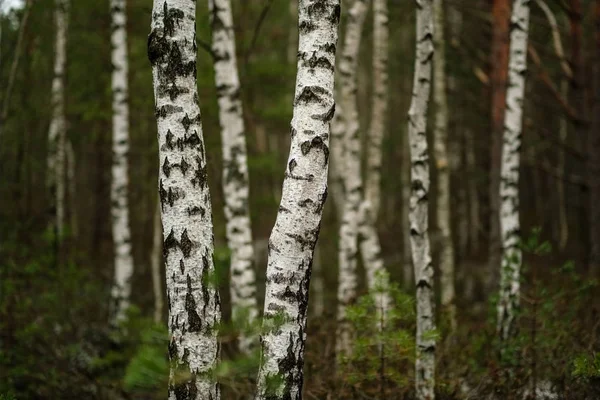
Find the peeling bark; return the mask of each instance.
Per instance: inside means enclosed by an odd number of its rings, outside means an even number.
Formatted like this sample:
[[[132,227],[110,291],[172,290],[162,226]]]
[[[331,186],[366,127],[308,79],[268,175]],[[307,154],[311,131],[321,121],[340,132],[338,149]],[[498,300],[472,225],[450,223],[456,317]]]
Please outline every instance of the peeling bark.
[[[197,89],[196,68],[197,51],[195,29],[196,2],[187,0],[154,0],[151,29],[148,39],[148,55],[152,67],[159,146],[159,187],[164,239],[163,250],[166,267],[168,313],[168,325],[170,337],[169,352],[171,364],[169,390],[169,400],[219,400],[220,390],[211,373],[219,359],[220,348],[217,338],[217,325],[221,318],[219,293],[214,283],[212,212],[207,177],[207,166]]]
[[[530,0],[515,0],[511,17],[510,56],[509,57],[509,84],[507,92],[502,154],[500,196],[501,200],[500,221],[503,250],[503,255],[501,273],[500,296],[498,307],[498,333],[501,339],[505,340],[514,334],[515,314],[519,306],[520,286],[521,251],[520,246],[519,197],[519,181],[520,153],[523,118],[523,99],[525,87],[525,75],[527,68],[527,48],[529,24],[529,6]]]
[[[355,301],[358,281],[356,272],[358,250],[359,214],[362,198],[363,186],[361,170],[359,123],[357,105],[357,69],[361,34],[367,10],[367,0],[356,0],[349,12],[340,64],[340,84],[341,104],[345,129],[343,140],[343,165],[344,197],[342,217],[339,234],[339,271],[338,294],[338,308],[337,312],[338,324],[336,339],[336,354],[340,357],[351,352],[351,334],[348,322],[345,315],[347,307]]]
[[[125,313],[130,304],[131,286],[131,279],[134,269],[128,201],[129,178],[128,173],[129,135],[128,78],[128,61],[126,21],[126,0],[111,0],[110,7],[112,22],[112,33],[111,37],[112,53],[112,94],[113,98],[112,109],[113,113],[112,120],[112,159],[111,206],[115,277],[112,290],[112,296],[115,308],[113,317],[117,321],[125,319]]]
[[[430,250],[428,214],[428,201],[430,181],[428,147],[426,131],[428,103],[431,89],[432,61],[434,54],[433,36],[434,32],[433,0],[417,0],[416,45],[415,71],[413,83],[412,99],[408,115],[408,131],[411,160],[411,190],[409,212],[410,235],[416,287],[417,328],[416,339],[416,398],[422,400],[434,400],[435,370],[435,358],[436,340],[432,334],[435,329],[433,278],[433,268]]]
[[[334,92],[334,68],[340,10],[339,0],[299,0],[299,40],[298,67],[291,132],[290,152],[284,178],[282,197],[275,225],[270,236],[264,312],[265,324],[276,318],[282,323],[262,336],[262,361],[258,376],[257,400],[298,400],[302,398],[303,369],[309,286],[315,245],[318,237],[324,204],[327,196],[327,179],[329,156],[329,124],[335,113]]]
[[[233,321],[242,328],[238,341],[240,350],[244,353],[249,353],[256,345],[256,338],[248,337],[246,326],[254,323],[258,316],[258,309],[256,297],[256,278],[254,268],[254,250],[252,244],[252,237],[249,204],[249,185],[246,143],[242,104],[240,93],[241,89],[236,59],[235,38],[230,0],[209,0],[209,5],[212,33],[212,45],[222,141],[223,165],[223,189],[225,202],[226,232],[229,247],[231,251],[231,296]]]
[[[434,89],[433,96],[435,108],[434,141],[434,148],[437,171],[437,225],[440,235],[440,271],[441,307],[449,320],[451,329],[455,331],[456,325],[455,288],[454,279],[454,246],[452,240],[450,199],[450,180],[449,161],[447,147],[448,143],[448,104],[446,90],[446,66],[445,53],[443,0],[433,0],[434,10],[434,22],[435,26],[434,33],[435,54],[434,71]]]
[[[47,173],[46,181],[51,200],[51,207],[50,214],[53,221],[51,225],[55,234],[56,246],[60,247],[59,243],[63,235],[65,220],[65,176],[66,172],[65,163],[66,122],[65,115],[65,85],[66,49],[68,14],[68,2],[64,0],[56,0],[54,14],[55,30],[55,49],[54,72],[52,83],[52,117],[50,125],[48,140]]]

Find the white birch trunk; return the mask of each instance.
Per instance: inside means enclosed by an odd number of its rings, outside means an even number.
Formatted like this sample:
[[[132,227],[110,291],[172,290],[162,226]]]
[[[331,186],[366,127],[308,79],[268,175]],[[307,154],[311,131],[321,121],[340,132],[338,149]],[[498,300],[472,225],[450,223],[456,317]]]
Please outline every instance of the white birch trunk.
[[[345,163],[344,152],[344,137],[346,126],[343,115],[343,110],[338,99],[340,98],[339,92],[335,94],[336,102],[336,110],[335,115],[330,125],[331,135],[331,159],[328,185],[328,189],[334,202],[337,216],[340,222],[343,216],[344,194],[344,167]],[[339,67],[336,76],[336,82],[339,82]]]
[[[437,225],[440,235],[440,252],[439,257],[441,302],[441,306],[450,323],[451,330],[454,331],[456,327],[455,290],[454,277],[454,249],[452,237],[450,199],[450,178],[449,161],[447,148],[448,136],[448,104],[446,90],[446,70],[444,28],[444,7],[443,0],[433,0],[434,18],[435,27],[434,32],[435,53],[434,72],[434,85],[433,98],[435,107],[434,140],[434,148],[437,171]]]
[[[527,68],[527,49],[529,22],[529,0],[514,0],[511,18],[508,88],[507,92],[503,139],[500,194],[501,201],[500,222],[503,253],[500,288],[500,297],[498,305],[498,332],[502,341],[514,334],[515,315],[519,306],[520,286],[520,273],[522,257],[520,246],[519,195],[519,175],[523,109],[523,99],[525,87],[525,75]]]
[[[169,390],[169,400],[184,399],[219,400],[220,390],[211,373],[219,359],[219,350],[217,326],[220,322],[220,297],[214,282],[212,213],[207,178],[207,168],[197,88],[196,69],[197,51],[195,29],[196,3],[188,0],[154,0],[151,30],[148,40],[148,55],[152,66],[159,145],[159,188],[162,216],[169,316],[168,325],[170,336],[169,352],[171,363]]]
[[[162,322],[162,318],[164,305],[164,301],[163,290],[161,282],[161,255],[163,247],[163,235],[161,219],[161,209],[160,200],[158,200],[153,223],[153,241],[151,257],[151,269],[153,289],[154,299],[154,321],[158,324]]]
[[[342,220],[340,225],[338,302],[337,316],[338,320],[338,332],[336,336],[336,353],[339,357],[350,353],[351,341],[351,334],[348,321],[346,319],[346,309],[356,298],[358,281],[357,276],[358,234],[360,211],[363,187],[361,168],[359,124],[357,105],[357,70],[361,33],[367,11],[367,0],[356,0],[349,11],[341,59],[339,66],[340,72],[340,84],[341,104],[344,114],[345,132],[343,140],[344,145],[343,156],[344,198]]]
[[[256,297],[256,284],[249,204],[249,184],[244,120],[240,93],[241,87],[237,68],[235,38],[230,0],[209,0],[212,32],[212,44],[222,140],[223,164],[223,189],[225,202],[226,232],[229,247],[231,251],[231,286],[232,318],[237,327],[241,327],[238,345],[242,353],[248,353],[255,347],[257,338],[249,337],[247,326],[253,324],[258,316],[258,309]]]
[[[262,360],[259,372],[256,400],[298,400],[302,398],[303,367],[309,287],[314,248],[318,237],[323,208],[327,194],[327,181],[329,150],[329,124],[335,112],[334,92],[334,68],[340,10],[339,0],[299,0],[299,41],[298,64],[293,116],[291,124],[291,146],[283,184],[282,197],[275,225],[270,237],[264,311],[265,325],[277,317],[282,323],[262,336]]]
[[[55,25],[55,49],[54,72],[52,84],[52,117],[49,130],[47,167],[47,185],[51,198],[53,223],[52,224],[58,242],[62,239],[65,220],[65,151],[66,130],[64,81],[66,61],[66,49],[68,14],[68,2],[64,0],[56,0],[54,13]]]
[[[126,0],[111,0],[110,5],[111,9],[112,27],[111,43],[112,47],[112,94],[113,98],[112,109],[113,113],[112,120],[112,168],[111,197],[112,230],[114,250],[114,265],[115,271],[112,295],[115,308],[113,317],[117,322],[125,319],[125,313],[130,304],[131,282],[134,266],[132,252],[130,223],[129,219],[128,196],[129,181],[128,172],[129,129],[128,84],[128,62],[126,20]]]
[[[426,132],[428,103],[431,89],[432,60],[434,53],[433,36],[434,32],[432,0],[417,0],[416,47],[415,72],[413,83],[413,94],[408,116],[408,128],[411,158],[411,191],[409,216],[411,244],[416,286],[417,329],[416,340],[416,397],[420,400],[434,400],[436,339],[431,335],[435,329],[433,278],[433,271],[428,230],[428,201],[430,182],[428,147]]]

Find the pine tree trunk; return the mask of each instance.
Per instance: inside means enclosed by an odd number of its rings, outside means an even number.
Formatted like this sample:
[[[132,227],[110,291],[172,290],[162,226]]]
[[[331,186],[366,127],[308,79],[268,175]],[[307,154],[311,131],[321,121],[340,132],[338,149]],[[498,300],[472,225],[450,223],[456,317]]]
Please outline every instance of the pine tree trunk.
[[[357,265],[359,221],[359,210],[362,199],[363,184],[361,173],[361,150],[357,104],[357,70],[361,33],[367,10],[367,0],[356,0],[349,11],[341,59],[339,63],[341,104],[345,129],[343,140],[344,147],[343,154],[344,198],[342,220],[340,225],[338,303],[338,332],[336,336],[336,354],[340,356],[350,353],[350,329],[345,315],[347,307],[355,300],[358,282],[356,269]]]
[[[163,247],[163,235],[161,219],[161,206],[160,199],[157,203],[153,224],[153,241],[151,257],[151,269],[154,299],[154,321],[158,324],[162,322],[162,318],[164,305],[163,292],[161,281],[161,255]]]
[[[60,240],[62,239],[65,220],[65,150],[66,130],[65,107],[65,81],[66,49],[68,14],[68,2],[64,0],[56,0],[54,14],[56,31],[55,42],[54,76],[52,83],[52,119],[50,125],[48,141],[47,176],[47,185],[51,199],[51,216],[53,220],[51,225],[55,234],[56,246],[60,248]]]
[[[112,296],[115,307],[113,316],[116,321],[123,320],[127,309],[130,303],[131,283],[134,267],[132,252],[131,232],[128,203],[129,178],[128,172],[129,134],[128,79],[128,68],[126,0],[111,0],[110,5],[111,9],[112,27],[111,43],[112,47],[112,92],[113,100],[112,109],[113,113],[112,120],[112,172],[111,195],[112,232],[113,236],[115,279],[112,290]]]
[[[417,7],[415,72],[413,83],[412,99],[408,115],[408,127],[411,161],[411,188],[409,216],[411,246],[416,286],[417,331],[416,338],[416,395],[419,400],[434,400],[436,339],[431,335],[435,329],[433,278],[433,267],[430,251],[428,215],[428,202],[430,181],[428,147],[426,131],[427,119],[427,110],[431,87],[432,63],[434,52],[433,36],[434,32],[433,0],[419,0]]]
[[[498,332],[502,340],[508,339],[514,332],[515,314],[519,306],[521,257],[520,242],[519,201],[519,180],[520,154],[523,114],[523,99],[525,87],[525,75],[527,68],[527,49],[529,22],[529,6],[530,0],[515,0],[511,17],[510,56],[509,57],[509,83],[507,92],[502,155],[500,196],[502,200],[500,212],[500,220],[503,250],[503,254],[501,274],[500,297],[498,305]]]
[[[454,278],[454,248],[452,238],[450,201],[450,174],[447,148],[448,134],[448,106],[446,90],[444,19],[443,0],[433,0],[435,29],[434,30],[435,53],[434,72],[434,89],[433,96],[435,108],[434,143],[434,147],[437,171],[437,224],[440,234],[440,275],[441,305],[444,313],[446,313],[453,331],[456,327],[455,289]]]
[[[232,318],[237,327],[242,327],[239,339],[239,348],[244,353],[249,353],[256,344],[256,338],[248,337],[246,326],[253,323],[259,315],[256,297],[256,280],[254,266],[254,253],[252,237],[249,204],[249,185],[246,143],[242,104],[240,93],[241,89],[236,60],[236,52],[232,13],[230,0],[209,0],[212,32],[212,44],[222,140],[223,164],[223,189],[225,204],[226,229],[228,244],[231,251],[231,286]]]
[[[491,74],[492,106],[492,119],[490,156],[489,209],[488,278],[486,283],[487,289],[491,288],[497,277],[497,271],[501,264],[501,246],[499,222],[500,198],[498,197],[500,184],[500,172],[502,144],[502,131],[505,112],[508,69],[509,41],[510,0],[494,0],[492,13],[493,19]]]
[[[299,0],[299,41],[298,64],[293,116],[291,124],[291,146],[283,185],[282,198],[274,228],[270,236],[264,311],[266,327],[275,319],[280,322],[276,328],[269,331],[262,336],[262,360],[258,377],[257,400],[302,399],[303,366],[309,286],[314,249],[318,237],[324,204],[327,196],[327,181],[329,150],[329,124],[335,112],[334,92],[334,68],[340,10],[339,0],[324,0],[317,2],[309,0]]]
[[[169,398],[216,400],[220,399],[220,391],[211,373],[218,363],[220,350],[217,337],[221,314],[219,293],[214,283],[212,212],[207,177],[207,167],[197,88],[196,69],[197,51],[195,29],[196,3],[188,0],[172,0],[168,2],[154,0],[151,30],[148,40],[148,55],[152,66],[159,145],[159,190],[162,214],[169,317],[168,326],[170,335],[169,354],[171,362]]]

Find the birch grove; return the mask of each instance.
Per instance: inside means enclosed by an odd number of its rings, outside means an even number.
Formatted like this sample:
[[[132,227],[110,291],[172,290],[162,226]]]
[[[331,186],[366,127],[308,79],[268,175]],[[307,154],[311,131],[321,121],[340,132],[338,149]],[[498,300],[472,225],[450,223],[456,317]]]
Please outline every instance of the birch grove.
[[[343,139],[342,174],[344,185],[344,198],[342,216],[339,233],[339,272],[338,295],[338,331],[336,339],[336,354],[340,356],[350,353],[351,343],[351,332],[346,316],[346,309],[356,298],[358,281],[357,270],[359,214],[362,197],[363,185],[361,173],[360,141],[356,89],[357,91],[357,68],[361,34],[368,6],[367,0],[356,0],[349,11],[339,68],[341,105],[343,111],[344,131]]]
[[[227,222],[226,228],[228,244],[231,251],[231,294],[233,321],[244,328],[255,321],[258,315],[256,296],[256,280],[254,268],[254,254],[249,207],[249,185],[245,131],[240,93],[241,88],[237,69],[235,40],[232,13],[230,0],[209,0],[212,32],[212,50],[214,63],[222,141],[223,165],[223,189],[225,201],[225,215]],[[248,335],[243,328],[238,342],[241,352],[248,353],[252,348],[256,340]]]
[[[197,51],[195,29],[196,3],[188,0],[173,0],[166,2],[154,0],[151,29],[148,39],[148,57],[152,66],[159,148],[159,189],[164,239],[163,249],[166,267],[170,364],[169,399],[178,398],[216,400],[220,399],[220,390],[211,372],[216,367],[220,354],[217,336],[221,315],[219,294],[214,282],[212,211],[207,178],[207,166],[197,89],[196,66]]]
[[[115,259],[114,258],[115,279],[112,291],[112,295],[115,306],[115,313],[114,317],[117,321],[125,319],[125,313],[130,303],[131,283],[134,267],[132,252],[128,194],[129,190],[128,162],[129,144],[128,72],[126,0],[111,0],[112,33],[111,37],[112,53],[112,99],[113,103],[112,130],[112,142],[113,160],[112,164],[111,201],[112,229]]]
[[[501,339],[505,340],[515,333],[515,320],[520,300],[520,276],[522,257],[520,246],[521,237],[520,232],[519,207],[519,180],[520,154],[523,119],[523,99],[525,88],[525,76],[527,69],[527,49],[529,28],[530,0],[514,0],[511,21],[508,86],[507,92],[502,154],[500,195],[501,201],[500,218],[503,252],[500,287],[500,298],[498,304],[498,332]]]
[[[416,301],[417,317],[415,379],[417,399],[427,400],[434,399],[436,341],[434,336],[435,326],[433,279],[433,267],[430,250],[428,215],[428,201],[430,182],[428,146],[426,133],[428,104],[431,88],[432,63],[434,51],[433,35],[434,29],[433,0],[420,0],[417,7],[415,68],[412,99],[408,115],[408,129],[411,163],[411,189],[409,211],[410,237],[416,287]]]
[[[290,152],[286,168],[281,201],[276,221],[269,240],[268,260],[264,309],[265,327],[274,319],[277,326],[262,335],[262,360],[258,376],[256,400],[277,399],[302,399],[304,355],[309,288],[314,249],[318,238],[323,209],[327,194],[327,179],[329,156],[329,124],[335,112],[334,91],[334,69],[340,11],[340,0],[326,0],[317,2],[310,0],[299,0],[299,45],[296,83],[291,131]]]
[[[52,116],[48,136],[48,148],[46,182],[50,197],[52,225],[57,245],[63,236],[65,220],[65,176],[66,172],[65,163],[66,124],[65,109],[65,81],[67,28],[68,18],[68,0],[55,0],[54,21],[56,30],[55,35],[54,65],[51,96],[52,102]]]
[[[444,5],[443,0],[433,0],[434,21],[435,27],[434,32],[435,58],[433,71],[434,81],[433,97],[435,108],[434,133],[434,148],[437,173],[437,226],[440,233],[440,252],[439,257],[441,302],[442,310],[446,313],[452,330],[456,328],[455,290],[454,279],[454,248],[452,240],[450,188],[450,169],[448,151],[448,103],[446,89],[446,69],[444,27]]]

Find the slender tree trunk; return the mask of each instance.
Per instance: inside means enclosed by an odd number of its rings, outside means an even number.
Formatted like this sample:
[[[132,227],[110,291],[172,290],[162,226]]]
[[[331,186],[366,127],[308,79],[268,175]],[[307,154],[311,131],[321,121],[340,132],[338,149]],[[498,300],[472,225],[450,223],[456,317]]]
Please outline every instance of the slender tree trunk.
[[[501,264],[501,255],[502,251],[500,239],[499,217],[500,201],[499,195],[503,123],[505,111],[508,68],[509,40],[510,0],[494,0],[492,13],[493,19],[491,74],[492,104],[492,117],[490,157],[489,204],[489,226],[488,277],[487,287],[491,288]]]
[[[507,340],[514,332],[515,326],[515,314],[519,306],[520,286],[520,272],[521,264],[519,208],[519,181],[520,153],[523,117],[523,99],[525,87],[525,75],[527,68],[527,50],[529,23],[529,6],[530,0],[514,0],[511,21],[510,51],[509,62],[509,84],[507,92],[502,155],[500,196],[502,200],[500,212],[500,220],[503,249],[503,254],[501,274],[500,297],[498,305],[498,332],[502,340]]]
[[[154,0],[151,30],[148,40],[148,55],[152,66],[159,145],[159,190],[162,214],[169,317],[168,326],[170,335],[169,354],[171,362],[169,398],[216,400],[220,399],[220,390],[211,373],[219,361],[218,326],[221,317],[219,293],[214,283],[212,212],[207,177],[207,166],[197,89],[196,68],[197,51],[195,29],[196,3],[188,0],[172,0],[168,2]]]
[[[63,236],[63,231],[65,220],[65,149],[66,131],[65,108],[65,95],[64,91],[65,83],[66,49],[67,32],[68,4],[67,0],[56,0],[54,14],[56,31],[55,42],[54,76],[52,83],[52,119],[50,125],[48,141],[47,176],[47,185],[50,196],[52,225],[55,236],[58,257],[60,253],[60,241]]]
[[[434,273],[430,251],[428,213],[428,202],[430,181],[428,147],[426,131],[428,102],[431,88],[432,62],[434,51],[433,37],[434,29],[433,0],[419,0],[417,8],[415,73],[413,83],[412,99],[408,115],[408,129],[411,159],[411,188],[409,218],[411,244],[416,286],[417,317],[416,352],[416,395],[418,400],[430,400],[434,399],[436,341],[432,334],[435,329],[433,278]]]
[[[372,110],[366,152],[367,152],[365,190],[365,194],[359,214],[360,251],[366,272],[369,289],[374,293],[378,311],[383,315],[376,319],[383,324],[385,320],[385,314],[392,303],[386,288],[388,286],[389,278],[385,268],[376,224],[381,202],[382,143],[386,126],[388,103],[388,74],[387,70],[388,58],[388,40],[389,36],[387,0],[373,0],[373,87]],[[376,289],[377,285],[382,285],[381,289]],[[383,325],[379,327],[383,329]]]
[[[455,288],[454,281],[454,248],[452,238],[450,201],[450,179],[449,162],[447,149],[448,135],[448,106],[446,90],[446,70],[444,30],[444,10],[443,0],[433,0],[435,29],[434,30],[435,54],[434,71],[434,87],[433,96],[435,108],[434,141],[434,147],[437,171],[437,224],[440,234],[440,274],[441,305],[444,313],[446,313],[453,331],[456,327]]]
[[[264,311],[266,328],[275,319],[279,322],[275,328],[262,335],[262,361],[258,376],[257,400],[298,400],[302,398],[303,368],[309,286],[315,245],[318,237],[324,204],[327,196],[327,181],[329,150],[329,124],[335,112],[334,93],[334,69],[340,11],[340,0],[324,0],[317,2],[309,0],[299,0],[299,41],[298,64],[293,116],[291,124],[291,146],[283,185],[282,198],[274,228],[270,236]]]
[[[4,126],[8,114],[10,102],[10,98],[15,80],[21,53],[22,51],[24,36],[28,23],[31,6],[31,0],[26,0],[24,8],[24,13],[21,21],[19,25],[19,30],[16,43],[14,57],[12,62],[8,80],[6,86],[6,90],[4,94],[2,108],[0,112],[0,139],[1,139]],[[0,31],[1,29],[1,23],[0,25]]]
[[[113,70],[112,77],[113,114],[112,119],[112,159],[111,206],[114,256],[115,279],[112,290],[112,296],[115,307],[114,317],[116,321],[125,319],[125,313],[130,303],[131,287],[131,278],[133,274],[134,266],[132,251],[131,232],[128,203],[129,178],[128,173],[129,131],[128,80],[128,64],[126,4],[126,0],[111,0],[112,33],[111,37]]]
[[[247,325],[254,323],[259,314],[256,297],[256,280],[254,268],[254,258],[249,205],[249,185],[246,143],[242,104],[240,93],[241,88],[236,60],[235,39],[231,6],[230,0],[209,0],[212,32],[212,44],[222,140],[223,164],[223,188],[225,203],[226,230],[228,243],[231,253],[231,287],[232,317],[237,326],[242,327],[239,339],[239,348],[244,353],[250,352],[256,344],[256,338],[248,336]]]
[[[466,162],[468,171],[472,178],[468,179],[467,186],[470,210],[469,221],[470,233],[469,233],[471,249],[472,253],[477,253],[479,249],[479,233],[481,224],[480,219],[480,207],[479,198],[475,176],[477,167],[475,152],[476,152],[475,145],[474,135],[471,130],[467,129],[465,133]]]
[[[590,266],[591,276],[597,278],[600,271],[600,185],[598,182],[598,175],[600,172],[600,0],[596,0],[594,21],[595,27],[594,60],[595,58],[594,75],[594,93],[592,130],[589,135],[589,163],[588,172],[590,191],[590,235],[591,243]]]
[[[357,270],[359,215],[363,189],[361,170],[359,123],[357,104],[357,69],[361,34],[368,6],[367,0],[356,0],[348,13],[348,17],[341,60],[339,65],[341,102],[345,126],[343,159],[344,193],[343,211],[339,234],[339,272],[338,295],[338,332],[336,336],[336,353],[339,357],[350,353],[351,339],[349,324],[346,318],[346,309],[355,299],[358,285]]]
[[[161,282],[161,255],[163,248],[163,235],[161,219],[161,204],[159,199],[154,217],[153,226],[153,241],[151,257],[151,268],[154,298],[154,320],[157,324],[162,322],[163,310],[164,307],[163,290]]]
[[[345,160],[344,137],[346,126],[343,116],[343,111],[341,106],[339,100],[336,100],[336,109],[335,115],[330,125],[331,135],[331,160],[328,189],[334,202],[338,219],[340,223],[343,217],[344,195],[344,172]],[[340,94],[336,92],[335,98],[340,99]],[[336,76],[336,82],[339,82],[339,72]]]

